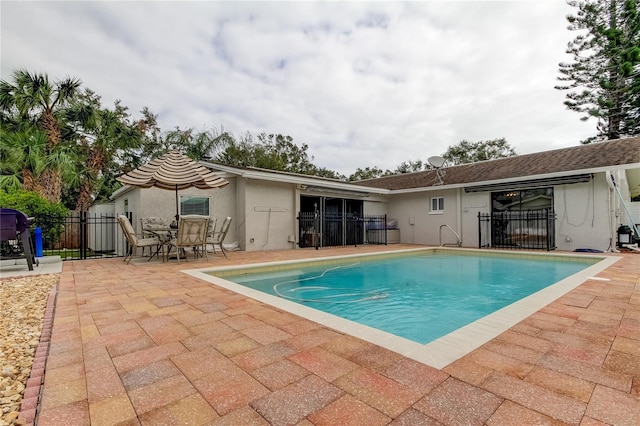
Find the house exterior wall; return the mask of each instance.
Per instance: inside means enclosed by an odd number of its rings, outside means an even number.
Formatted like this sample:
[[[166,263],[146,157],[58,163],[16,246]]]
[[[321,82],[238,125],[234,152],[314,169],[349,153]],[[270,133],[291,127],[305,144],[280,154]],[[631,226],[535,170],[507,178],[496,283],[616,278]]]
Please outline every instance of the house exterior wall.
[[[210,196],[210,215],[218,220],[218,227],[225,216],[231,216],[233,220],[226,242],[238,242],[241,250],[251,251],[298,248],[298,215],[301,194],[318,196],[318,192],[310,193],[305,184],[265,179],[261,176],[255,179],[224,170],[230,183],[224,188],[212,190],[189,189],[180,191],[180,195]],[[346,195],[350,190],[322,188],[322,197],[362,199],[364,215],[387,215],[388,219],[396,219],[400,230],[400,238],[403,243],[429,245],[456,243],[456,237],[450,230],[440,227],[446,225],[458,234],[464,247],[479,247],[478,213],[491,213],[491,192],[465,192],[463,187],[450,187],[434,186],[413,192],[384,194]],[[607,251],[611,243],[615,246],[617,228],[622,224],[640,223],[640,202],[624,202],[634,218],[629,219],[623,204],[607,178],[609,173],[600,169],[590,182],[555,186],[553,199],[556,215],[556,243],[558,250],[571,251],[581,247]],[[139,231],[140,218],[147,216],[173,217],[175,213],[175,192],[155,188],[143,189],[132,188],[114,199],[114,210],[118,214],[128,211],[132,213],[134,228]],[[624,198],[628,200],[635,188],[632,184],[640,178],[639,168],[626,172],[617,168],[613,173]],[[430,211],[432,197],[443,197],[445,210],[435,213]],[[124,208],[124,200],[128,200],[128,209]]]
[[[608,189],[604,173],[595,174],[595,178],[591,182],[554,186],[554,210],[557,216],[555,228],[557,250],[572,251],[578,248],[591,248],[606,251],[609,245],[609,240],[611,236],[608,211],[609,207]],[[491,213],[491,192],[477,192],[465,193],[462,188],[462,231],[463,247],[478,247],[479,242],[478,227],[478,213]]]
[[[96,251],[103,251],[107,252],[116,250],[116,246],[118,239],[122,234],[117,224],[103,218],[114,217],[115,203],[109,202],[107,203],[97,203],[89,207],[88,212],[87,241],[90,249]]]
[[[296,204],[296,196],[297,192],[294,184],[257,180],[246,180],[242,222],[245,229],[245,236],[241,244],[246,251],[269,250],[295,248],[295,242],[288,241],[290,235],[297,235]]]
[[[388,202],[380,200],[380,197],[377,197],[378,201],[371,201],[367,200],[363,202],[363,215],[379,215],[388,214]],[[390,215],[387,219],[391,219]]]
[[[235,196],[236,214],[232,222],[232,226],[236,231],[236,240],[238,241],[240,250],[247,250],[246,243],[246,223],[244,215],[246,208],[246,201],[245,197],[246,187],[246,179],[239,177],[235,178]]]
[[[609,191],[604,172],[595,175],[591,182],[558,186],[554,187],[554,209],[557,215],[556,226],[556,244],[558,250],[572,251],[578,248],[596,249],[606,251],[609,247],[611,235],[609,223]]]
[[[140,219],[146,217],[161,217],[174,219],[176,211],[176,192],[157,188],[132,188],[131,190],[115,198],[113,203],[115,214],[131,213],[132,225],[137,233],[141,233],[140,224]],[[220,227],[224,218],[230,216],[235,222],[236,212],[236,178],[230,178],[227,187],[206,190],[191,188],[179,191],[178,196],[186,195],[208,197],[210,198],[210,217],[218,219],[217,227]],[[227,243],[236,241],[237,237],[236,226],[235,228],[233,220],[225,241]],[[127,201],[127,206],[125,209],[125,201]]]
[[[491,213],[491,192],[475,192],[465,193],[463,188],[458,189],[438,190],[391,195],[387,213],[390,218],[397,218],[403,243],[434,245],[440,244],[440,225],[448,225],[460,235],[463,247],[479,247],[478,224],[478,213]],[[591,182],[554,186],[554,209],[557,215],[555,227],[557,250],[572,251],[578,248],[588,248],[607,251],[611,239],[615,242],[616,237],[615,230],[621,224],[629,223],[619,201],[609,199],[609,190],[604,173],[594,174],[594,178]],[[445,208],[442,214],[429,213],[431,197],[444,197]],[[455,236],[446,229],[442,229],[442,242],[446,244],[455,242]],[[615,224],[610,225],[609,212],[611,202],[614,207]],[[624,183],[622,175],[618,180]],[[617,194],[610,195],[618,198]]]
[[[458,189],[445,189],[439,190],[393,195],[389,197],[387,217],[398,219],[402,243],[432,245],[438,245],[440,240],[440,225],[448,225],[459,234],[460,230],[459,217],[459,194]],[[444,211],[440,213],[434,213],[430,211],[431,197],[444,197]],[[443,229],[442,238],[443,243],[455,243],[456,237],[451,233]]]
[[[465,247],[472,247],[477,248],[479,245],[478,214],[486,214],[491,212],[491,192],[472,192],[466,193],[462,187],[459,191],[461,192],[461,229],[462,245]]]

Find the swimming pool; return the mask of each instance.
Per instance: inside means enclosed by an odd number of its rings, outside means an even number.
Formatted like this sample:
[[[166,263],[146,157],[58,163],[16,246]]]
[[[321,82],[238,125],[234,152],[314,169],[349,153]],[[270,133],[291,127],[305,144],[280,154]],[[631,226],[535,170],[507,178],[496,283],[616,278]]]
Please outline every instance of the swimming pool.
[[[281,263],[236,269],[223,268],[210,271],[207,280],[388,348],[425,363],[439,367],[447,364],[532,313],[577,285],[600,268],[592,269],[604,258],[591,256],[552,256],[548,255],[501,253],[472,250],[424,249],[384,255],[329,258],[313,261]],[[201,269],[191,273],[207,275]]]
[[[428,343],[581,270],[595,262],[590,258],[587,263],[584,259],[558,261],[547,258],[511,258],[473,254],[425,253],[374,259],[347,260],[344,264],[299,267],[280,271],[226,276],[230,281],[397,335],[422,344]]]

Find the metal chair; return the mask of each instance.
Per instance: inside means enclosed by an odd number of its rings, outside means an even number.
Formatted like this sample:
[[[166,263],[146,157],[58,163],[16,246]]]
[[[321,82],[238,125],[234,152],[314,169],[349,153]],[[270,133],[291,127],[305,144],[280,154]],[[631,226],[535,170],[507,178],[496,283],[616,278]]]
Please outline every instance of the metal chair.
[[[207,233],[209,220],[209,216],[191,215],[184,215],[179,217],[178,230],[176,237],[171,240],[169,251],[172,246],[176,248],[178,263],[180,263],[180,251],[187,247],[191,247],[194,252],[194,258],[196,257],[199,250],[202,249],[208,261],[208,256],[206,251]]]
[[[225,252],[223,244],[225,238],[229,229],[231,221],[232,221],[231,217],[226,217],[223,222],[220,231],[214,232],[208,237],[206,243],[212,245],[214,255],[216,252],[216,248],[215,250],[216,245],[219,246],[221,251],[226,258],[228,258]]]
[[[162,217],[144,217],[140,219],[140,228],[143,238],[161,237],[163,236],[159,234],[170,228],[170,220]],[[144,256],[144,246],[141,254]],[[169,236],[166,236],[165,241],[169,239]]]
[[[163,251],[163,259],[164,257],[164,251],[163,242],[157,237],[140,238],[135,232],[127,216],[123,215],[118,215],[118,221],[127,241],[129,245],[128,251],[123,260],[130,264],[131,259],[136,255],[138,248],[153,247],[157,248],[155,254],[149,256],[149,262],[153,256],[159,254],[161,248]]]

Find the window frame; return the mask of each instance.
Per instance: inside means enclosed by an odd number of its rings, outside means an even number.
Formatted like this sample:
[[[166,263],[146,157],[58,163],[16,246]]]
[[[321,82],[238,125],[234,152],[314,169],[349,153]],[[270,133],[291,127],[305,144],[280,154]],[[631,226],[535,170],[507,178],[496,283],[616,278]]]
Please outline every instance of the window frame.
[[[180,215],[197,215],[210,216],[211,212],[211,196],[193,195],[180,195]],[[193,200],[191,199],[197,199],[206,200],[206,212],[190,212],[184,213],[184,206],[185,201]],[[201,204],[204,205],[204,202]]]
[[[430,197],[429,212],[429,214],[444,214],[445,204],[445,197],[441,196],[437,197]]]

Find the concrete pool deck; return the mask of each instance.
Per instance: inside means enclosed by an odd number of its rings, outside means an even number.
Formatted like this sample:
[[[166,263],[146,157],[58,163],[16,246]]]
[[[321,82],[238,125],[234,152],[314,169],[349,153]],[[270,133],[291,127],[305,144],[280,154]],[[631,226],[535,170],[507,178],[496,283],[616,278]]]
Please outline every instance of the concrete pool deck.
[[[622,254],[620,260],[469,353],[439,370],[384,348],[183,273],[184,269],[226,266],[304,258],[356,254],[416,247],[398,245],[312,250],[296,250],[265,252],[229,252],[229,259],[218,256],[196,262],[123,264],[122,258],[64,262],[51,320],[50,343],[46,349],[46,367],[38,403],[33,403],[34,390],[41,387],[30,378],[20,416],[39,425],[182,424],[238,425],[417,425],[422,424],[469,425],[552,424],[559,425],[640,424],[640,254]]]

